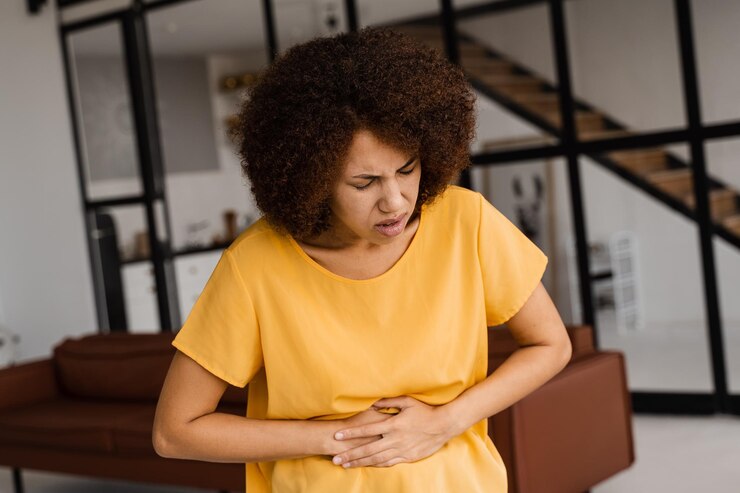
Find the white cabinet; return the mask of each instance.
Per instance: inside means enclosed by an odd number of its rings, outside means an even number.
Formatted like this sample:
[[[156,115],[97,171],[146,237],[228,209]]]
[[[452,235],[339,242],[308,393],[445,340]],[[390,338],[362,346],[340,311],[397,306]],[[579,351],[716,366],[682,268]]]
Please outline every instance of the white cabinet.
[[[181,317],[181,321],[184,323],[193,306],[223,253],[223,249],[217,251],[207,252],[183,256],[175,258],[175,273],[178,289],[178,298]]]
[[[129,332],[137,333],[160,332],[160,327],[158,312],[156,286],[152,262],[138,262],[123,265],[121,271]],[[224,250],[213,251],[176,257],[174,261],[175,277],[177,285],[181,322],[184,322],[219,260]]]
[[[160,332],[160,325],[158,313],[156,287],[153,266],[151,262],[137,262],[122,265],[121,272],[128,329],[131,333],[152,332]]]

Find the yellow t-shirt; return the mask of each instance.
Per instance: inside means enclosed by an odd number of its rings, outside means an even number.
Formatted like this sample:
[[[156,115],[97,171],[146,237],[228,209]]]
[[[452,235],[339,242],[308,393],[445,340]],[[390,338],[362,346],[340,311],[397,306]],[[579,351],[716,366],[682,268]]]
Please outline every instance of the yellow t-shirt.
[[[291,237],[278,234],[263,218],[246,230],[225,251],[181,330],[172,344],[218,377],[240,388],[249,383],[247,417],[271,419],[341,419],[369,408],[378,398],[409,395],[430,405],[445,404],[487,376],[487,327],[504,323],[521,308],[541,279],[548,258],[479,193],[451,185],[435,203],[423,206],[417,231],[405,254],[386,272],[372,279],[352,280],[333,273],[310,258]],[[505,466],[487,432],[487,420],[482,420],[423,460],[386,467],[341,468],[326,455],[246,465],[247,492],[353,493],[424,492],[506,493],[507,481]]]

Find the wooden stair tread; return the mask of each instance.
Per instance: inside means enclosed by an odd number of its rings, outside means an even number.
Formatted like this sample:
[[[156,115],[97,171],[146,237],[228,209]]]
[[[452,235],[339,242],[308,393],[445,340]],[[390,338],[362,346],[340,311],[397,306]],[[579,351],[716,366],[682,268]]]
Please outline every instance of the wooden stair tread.
[[[442,27],[439,25],[414,25],[406,24],[393,27],[393,30],[397,31],[410,36],[417,37],[437,38],[441,38],[442,34]]]
[[[718,222],[737,213],[737,204],[734,191],[726,188],[710,190],[709,195],[709,201],[710,215],[713,221]],[[695,209],[695,197],[693,192],[687,193],[683,198],[684,203],[691,209]]]
[[[740,212],[739,214],[735,214],[725,218],[722,220],[722,224],[728,227],[740,227]]]
[[[691,179],[693,178],[692,169],[688,168],[675,168],[653,172],[647,175],[648,180],[655,183],[660,182],[678,180]]]
[[[548,102],[559,102],[559,97],[557,93],[553,92],[539,92],[535,93],[523,93],[519,95],[514,98],[516,102],[524,105],[528,104]]]
[[[476,78],[490,88],[510,99],[517,94],[525,92],[531,93],[536,92],[540,92],[544,82],[534,77],[523,75],[482,74]]]
[[[623,129],[604,129],[600,130],[586,131],[579,134],[579,139],[586,141],[597,140],[624,137],[628,136],[633,135],[629,130]]]
[[[493,85],[525,84],[544,84],[544,82],[538,78],[526,75],[521,75],[505,74],[501,75],[497,74],[489,74],[480,78],[487,83]]]
[[[605,155],[609,158],[614,161],[620,166],[638,174],[646,174],[660,170],[665,170],[668,165],[668,155],[665,149],[659,148],[650,148],[648,149],[637,149],[614,151]]]
[[[721,221],[722,226],[730,231],[737,236],[740,236],[740,214],[736,214],[729,217],[725,218]]]
[[[475,76],[488,75],[504,75],[509,74],[513,71],[513,66],[511,62],[498,58],[487,56],[466,56],[464,53],[461,57],[461,64],[462,68]]]
[[[484,152],[488,152],[500,150],[507,150],[548,145],[553,145],[557,143],[557,139],[555,137],[547,135],[535,135],[537,136],[489,140],[482,142],[481,149]]]
[[[465,42],[459,42],[458,47],[458,53],[462,56],[486,56],[488,53],[487,49],[481,45]],[[444,40],[424,40],[420,39],[424,44],[445,53],[446,47]]]
[[[691,168],[678,168],[676,169],[671,169],[655,171],[645,175],[646,179],[655,186],[665,192],[681,200],[688,193],[692,190],[693,182],[693,174]]]
[[[722,188],[718,189],[714,189],[709,191],[709,199],[711,202],[728,201],[735,198],[735,194],[733,190]],[[685,202],[692,207],[694,206],[695,197],[693,193],[686,194],[685,198]]]
[[[596,112],[585,110],[577,110],[575,116],[575,122],[578,133],[597,130],[604,128],[604,116]],[[536,112],[547,121],[551,123],[554,127],[559,128],[563,127],[560,112],[556,110],[557,111]]]

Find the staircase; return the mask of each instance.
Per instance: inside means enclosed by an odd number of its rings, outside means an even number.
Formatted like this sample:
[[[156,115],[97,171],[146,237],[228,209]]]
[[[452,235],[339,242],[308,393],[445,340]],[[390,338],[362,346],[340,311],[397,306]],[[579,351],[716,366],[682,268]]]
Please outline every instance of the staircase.
[[[522,118],[554,136],[559,136],[562,126],[557,89],[527,69],[463,33],[458,32],[460,63],[471,83],[480,93],[494,100]],[[697,220],[693,190],[693,171],[689,165],[663,148],[612,151],[602,154],[588,154],[590,158],[692,220]],[[740,249],[740,194],[709,175],[709,205],[712,220],[716,234]],[[574,101],[576,131],[579,139],[584,141],[630,135],[630,130],[620,123],[582,101]],[[440,51],[445,51],[440,25],[409,23],[393,27]],[[486,153],[500,148],[500,142],[482,146]],[[549,140],[540,138],[541,143]]]

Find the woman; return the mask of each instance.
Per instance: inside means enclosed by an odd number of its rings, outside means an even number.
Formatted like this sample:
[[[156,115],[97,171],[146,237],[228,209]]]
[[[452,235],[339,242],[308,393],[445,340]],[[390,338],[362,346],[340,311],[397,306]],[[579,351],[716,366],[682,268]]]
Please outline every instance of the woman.
[[[478,193],[448,184],[469,164],[468,147],[474,135],[474,96],[461,71],[435,52],[389,30],[367,28],[357,33],[317,39],[292,48],[267,69],[242,109],[237,136],[243,167],[263,216],[227,248],[173,344],[178,349],[162,390],[153,432],[154,447],[161,456],[210,461],[247,463],[248,492],[507,492],[506,469],[486,430],[486,418],[510,406],[557,374],[570,359],[570,344],[563,324],[540,280],[547,262],[545,255]],[[487,379],[487,327],[505,323],[522,346]],[[228,383],[241,387],[249,383],[247,417],[213,412]]]

